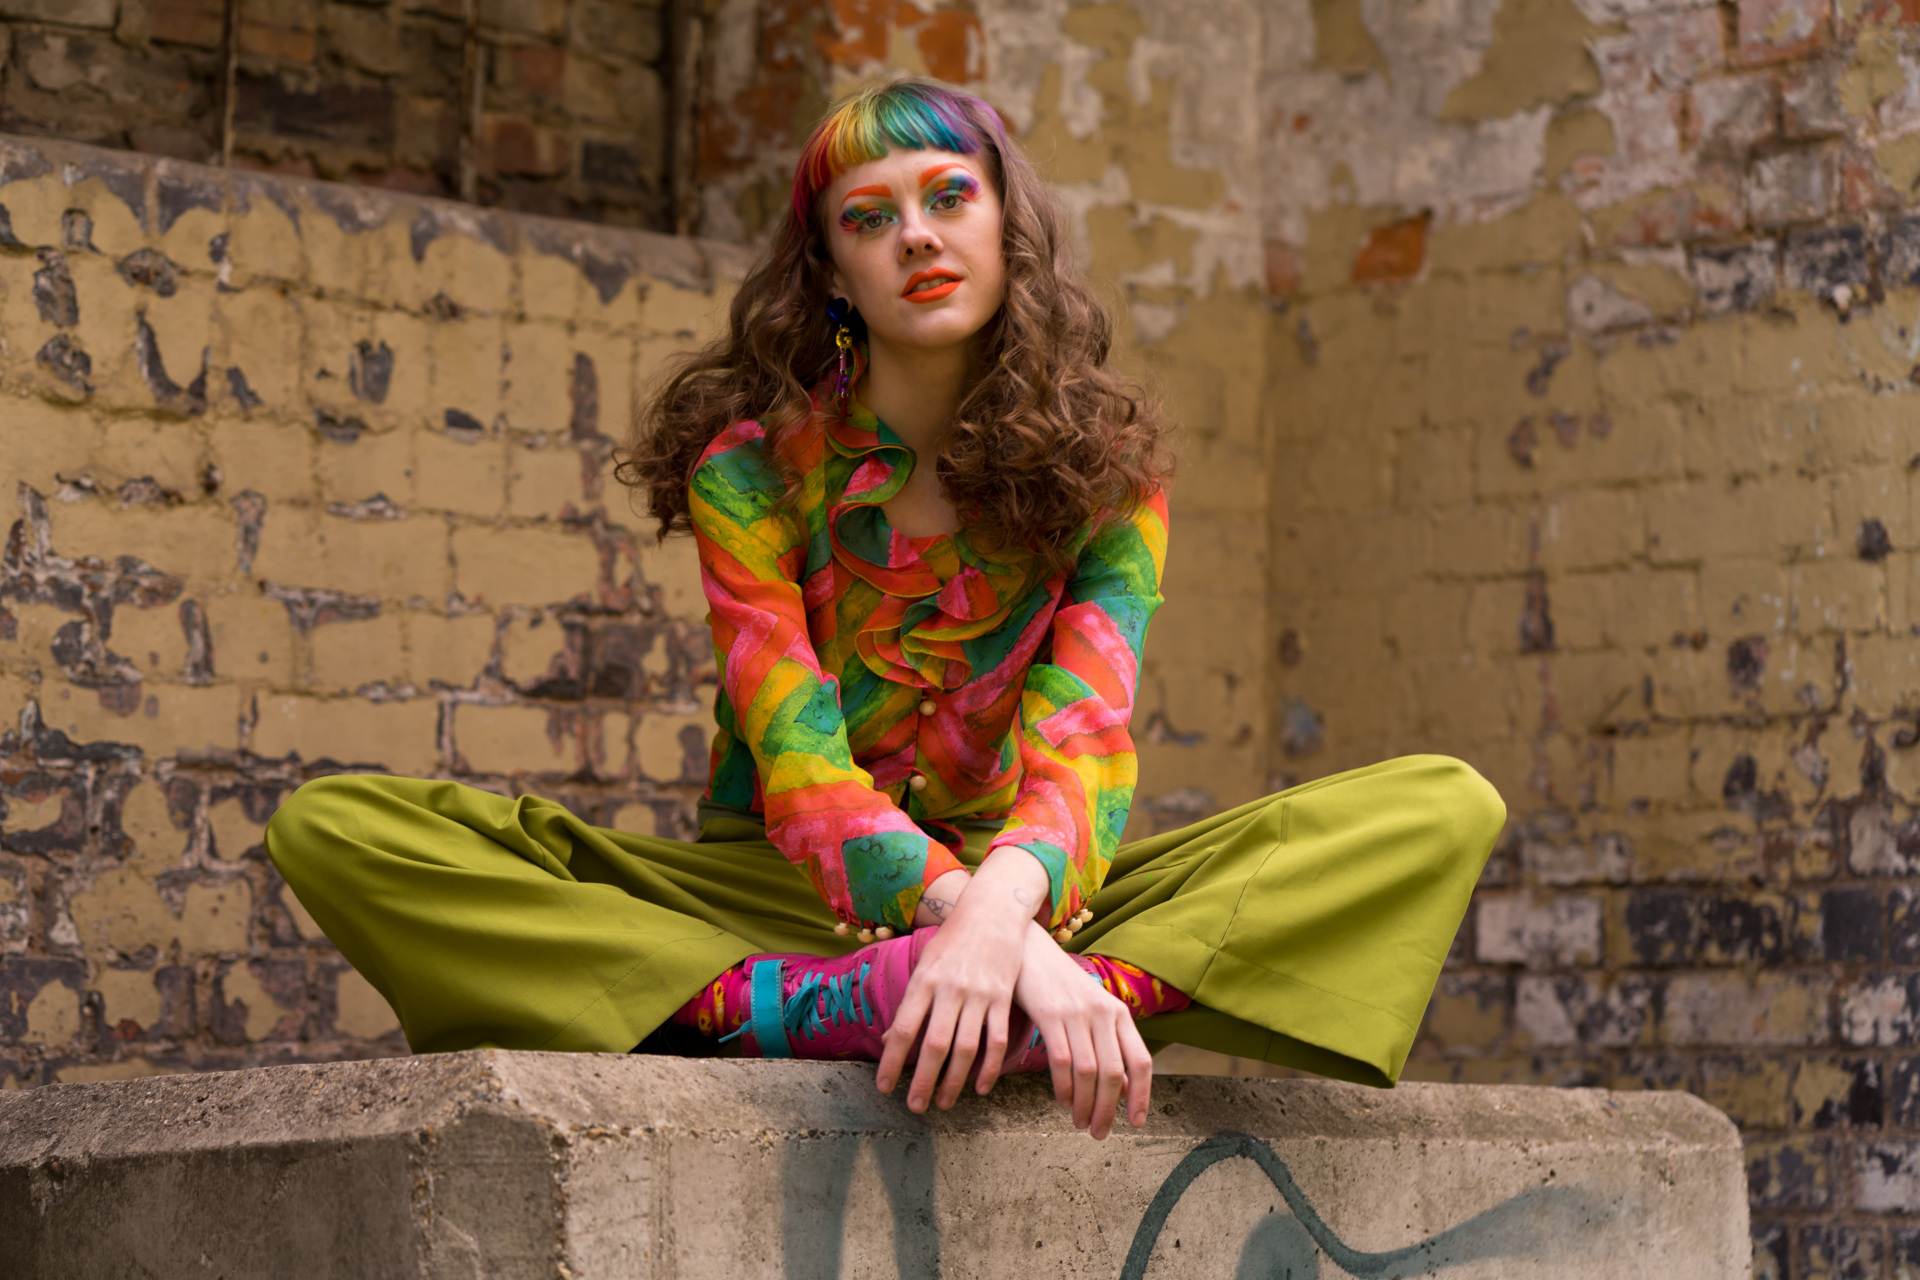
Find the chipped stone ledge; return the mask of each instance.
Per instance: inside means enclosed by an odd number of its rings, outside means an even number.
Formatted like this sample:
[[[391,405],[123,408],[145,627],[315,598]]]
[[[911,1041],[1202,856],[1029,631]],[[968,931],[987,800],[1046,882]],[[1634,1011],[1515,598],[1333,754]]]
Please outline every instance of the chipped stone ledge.
[[[1149,1126],[1096,1143],[1075,1131],[1038,1079],[1004,1081],[994,1096],[921,1119],[875,1091],[865,1066],[480,1051],[382,1062],[299,1066],[0,1094],[0,1271],[19,1275],[197,1277],[212,1274],[564,1277],[1022,1276],[1438,1275],[1470,1280],[1583,1280],[1647,1274],[1725,1280],[1749,1275],[1745,1183],[1737,1134],[1725,1117],[1691,1095],[1410,1084],[1388,1093],[1326,1082],[1162,1077]]]

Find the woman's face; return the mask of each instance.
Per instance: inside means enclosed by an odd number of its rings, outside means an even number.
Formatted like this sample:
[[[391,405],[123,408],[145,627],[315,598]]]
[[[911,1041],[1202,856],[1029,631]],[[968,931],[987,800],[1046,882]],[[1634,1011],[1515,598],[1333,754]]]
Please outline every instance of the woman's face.
[[[836,294],[848,298],[865,321],[872,341],[904,348],[941,349],[964,343],[993,317],[1003,302],[1005,285],[1001,202],[979,157],[934,150],[898,150],[844,172],[822,195]]]

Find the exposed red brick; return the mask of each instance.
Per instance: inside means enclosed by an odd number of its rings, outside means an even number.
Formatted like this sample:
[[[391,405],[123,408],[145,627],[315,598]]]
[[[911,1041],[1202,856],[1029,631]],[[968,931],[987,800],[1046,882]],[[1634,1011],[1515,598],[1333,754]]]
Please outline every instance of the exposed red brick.
[[[749,163],[766,148],[790,144],[801,103],[811,90],[804,76],[793,75],[774,78],[741,92],[728,102],[723,109],[701,113],[698,173],[703,180],[733,171]]]
[[[497,174],[517,176],[551,176],[565,170],[565,146],[556,134],[517,117],[489,115],[484,124],[484,167]]]
[[[977,17],[971,12],[960,10],[941,10],[932,15],[919,29],[916,40],[929,72],[938,78],[957,83],[978,79],[984,76],[984,40]]]
[[[1304,265],[1303,256],[1299,248],[1284,240],[1268,238],[1264,245],[1264,274],[1267,293],[1275,297],[1288,297],[1299,289],[1303,281]]]
[[[1788,60],[1825,45],[1830,35],[1829,5],[1826,0],[1739,0],[1736,26],[1737,32],[1736,61],[1748,66]]]
[[[1418,275],[1423,264],[1430,214],[1423,214],[1373,229],[1355,260],[1351,279],[1356,284],[1386,283],[1409,280]]]
[[[309,179],[316,177],[316,170],[311,159],[307,157],[293,157],[269,159],[243,151],[236,151],[233,160],[234,167],[262,172]]]
[[[1667,245],[1705,236],[1723,234],[1740,229],[1745,224],[1742,201],[1738,190],[1702,183],[1693,188],[1670,190],[1658,194],[1620,224],[1612,238],[1612,244],[1623,247]]]
[[[240,47],[242,52],[288,61],[311,62],[316,54],[317,38],[315,31],[280,27],[242,21],[240,26]]]
[[[896,0],[831,0],[831,23],[824,23],[817,29],[815,40],[820,51],[830,64],[853,67],[885,59],[889,41],[888,33],[897,5]]]
[[[201,131],[164,126],[153,126],[130,130],[128,138],[134,149],[148,154],[163,155],[195,162],[205,162],[215,149],[208,135]]]
[[[512,62],[512,85],[520,92],[529,96],[557,100],[563,93],[567,61],[566,51],[560,47],[542,44],[521,44],[502,50]]]
[[[1902,198],[1885,179],[1872,154],[1866,150],[1848,148],[1840,157],[1839,180],[1841,204],[1845,212],[1854,213],[1899,207]]]
[[[211,48],[220,46],[224,37],[224,3],[220,0],[150,0],[149,9],[150,36],[154,41],[186,44]]]
[[[357,184],[429,196],[445,196],[449,194],[445,181],[438,174],[405,167],[396,167],[386,170],[353,169],[349,175],[349,180]]]
[[[763,72],[806,71],[816,48],[815,37],[822,24],[822,0],[766,0],[760,5],[758,63]]]
[[[968,7],[944,8],[930,14],[905,0],[831,0],[829,21],[819,24],[813,35],[818,52],[832,65],[854,67],[887,60],[893,28],[912,34],[929,74],[956,83],[982,78],[984,42],[976,14]],[[797,7],[796,0],[787,0],[784,10]]]

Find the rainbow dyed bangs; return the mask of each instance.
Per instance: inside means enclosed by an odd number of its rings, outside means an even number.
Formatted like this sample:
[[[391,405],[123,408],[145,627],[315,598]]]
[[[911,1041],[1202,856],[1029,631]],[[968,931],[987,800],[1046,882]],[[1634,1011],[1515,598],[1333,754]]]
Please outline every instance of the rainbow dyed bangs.
[[[814,202],[825,188],[847,170],[883,156],[895,148],[937,150],[971,155],[981,153],[990,139],[982,134],[983,125],[1004,152],[1006,142],[997,112],[981,99],[940,85],[905,80],[860,92],[833,111],[812,131],[796,167],[793,192],[794,214],[804,226],[811,217]]]

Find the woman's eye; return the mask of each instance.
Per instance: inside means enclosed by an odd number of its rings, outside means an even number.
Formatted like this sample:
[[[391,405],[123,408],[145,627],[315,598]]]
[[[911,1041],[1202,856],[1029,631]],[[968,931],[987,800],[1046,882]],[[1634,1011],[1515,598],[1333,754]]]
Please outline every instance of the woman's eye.
[[[870,230],[876,230],[885,224],[886,219],[885,214],[877,210],[864,214],[860,220],[861,227]]]
[[[963,202],[959,194],[954,192],[949,192],[936,197],[933,203],[934,209],[942,211],[951,211],[958,208]]]

